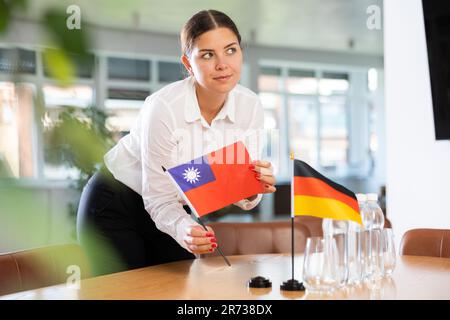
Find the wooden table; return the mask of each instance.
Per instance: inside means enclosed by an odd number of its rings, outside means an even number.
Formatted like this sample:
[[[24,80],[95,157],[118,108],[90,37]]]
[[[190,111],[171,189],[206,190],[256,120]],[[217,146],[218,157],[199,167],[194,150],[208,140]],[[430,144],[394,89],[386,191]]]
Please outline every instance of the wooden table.
[[[228,267],[220,257],[183,261],[139,269],[82,280],[80,290],[68,288],[65,284],[16,293],[0,297],[0,299],[221,299],[226,300],[233,299],[450,299],[450,259],[429,257],[407,256],[398,257],[396,268],[391,279],[384,279],[379,288],[369,289],[366,285],[342,289],[331,295],[315,295],[303,292],[280,292],[280,284],[291,277],[291,259],[289,255],[273,254],[258,255],[229,256],[232,266]],[[247,282],[250,278],[258,275],[263,276],[272,280],[272,288],[264,289],[248,289]],[[300,280],[303,256],[299,255],[295,259],[296,273],[295,277]]]

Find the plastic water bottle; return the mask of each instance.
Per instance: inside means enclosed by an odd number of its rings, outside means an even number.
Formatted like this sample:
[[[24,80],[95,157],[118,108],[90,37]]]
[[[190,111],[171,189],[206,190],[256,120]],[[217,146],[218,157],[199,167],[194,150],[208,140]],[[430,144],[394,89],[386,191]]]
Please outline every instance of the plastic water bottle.
[[[361,229],[362,231],[365,227],[365,223],[364,215],[366,213],[362,210],[364,210],[366,205],[367,197],[365,194],[359,193],[355,195],[356,196],[358,203],[359,208],[361,217],[363,222],[363,226],[362,224]]]
[[[383,261],[382,242],[382,231],[384,227],[384,215],[381,208],[378,203],[378,195],[374,193],[367,194],[366,210],[367,210],[366,214],[368,218],[368,224],[370,232],[370,276],[371,280],[378,280],[382,278],[383,274],[384,265]]]
[[[367,205],[372,215],[372,221],[373,219],[372,225],[373,223],[372,228],[375,229],[383,230],[384,228],[384,224],[385,220],[383,212],[378,202],[378,194],[374,193],[370,193],[366,195],[367,197]]]
[[[322,224],[322,228],[324,237],[326,236],[338,234],[347,234],[348,230],[348,221],[344,220],[340,220],[328,219],[324,218]]]
[[[373,270],[371,254],[372,254],[371,237],[371,231],[373,224],[373,216],[372,211],[368,210],[367,202],[367,198],[366,194],[358,193],[360,194],[356,194],[360,211],[360,213],[363,225],[362,224],[361,243],[361,255],[360,259],[362,267],[362,280],[369,280],[372,278]]]
[[[373,220],[372,214],[367,208],[367,198],[366,194],[365,194],[360,193],[356,194],[357,199],[361,217],[363,225],[361,230],[370,230],[372,227],[374,218]]]
[[[363,279],[364,275],[364,260],[363,245],[364,227],[353,221],[348,221],[348,234],[347,238],[348,260],[348,267],[349,271],[348,278],[348,284],[353,285],[357,285],[361,283]],[[366,197],[364,194],[357,194],[358,205],[361,212],[365,205]]]

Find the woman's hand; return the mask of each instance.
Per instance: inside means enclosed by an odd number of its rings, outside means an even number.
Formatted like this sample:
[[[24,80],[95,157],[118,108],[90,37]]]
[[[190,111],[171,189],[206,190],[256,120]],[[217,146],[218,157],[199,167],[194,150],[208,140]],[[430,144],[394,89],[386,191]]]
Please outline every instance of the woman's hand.
[[[197,254],[205,254],[214,252],[217,247],[217,241],[213,230],[211,227],[207,226],[208,231],[204,230],[204,228],[198,225],[194,226],[191,226],[186,229],[186,235],[184,239],[185,243],[186,243],[188,248],[192,253]]]
[[[256,177],[263,185],[264,189],[263,193],[272,193],[276,191],[275,184],[276,180],[273,174],[271,163],[267,161],[257,160],[252,162],[252,170],[255,171]]]

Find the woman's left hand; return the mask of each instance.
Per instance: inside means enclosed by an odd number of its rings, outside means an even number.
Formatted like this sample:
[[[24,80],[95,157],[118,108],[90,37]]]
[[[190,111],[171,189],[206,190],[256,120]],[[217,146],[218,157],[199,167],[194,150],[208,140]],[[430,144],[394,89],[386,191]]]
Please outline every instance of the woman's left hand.
[[[264,189],[264,193],[272,193],[276,191],[275,184],[276,181],[274,176],[273,173],[272,167],[270,162],[266,161],[258,160],[252,162],[253,169],[251,170],[255,171],[256,177],[263,185]]]

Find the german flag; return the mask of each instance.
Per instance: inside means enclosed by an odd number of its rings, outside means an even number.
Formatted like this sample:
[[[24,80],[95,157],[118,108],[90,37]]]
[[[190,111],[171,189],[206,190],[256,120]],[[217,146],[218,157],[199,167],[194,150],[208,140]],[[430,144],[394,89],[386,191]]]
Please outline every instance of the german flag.
[[[341,185],[336,183],[322,175],[306,163],[300,160],[294,159],[293,193],[293,216],[305,215],[340,220],[352,220],[362,225],[361,215],[360,217],[358,203],[355,195],[353,192]]]

